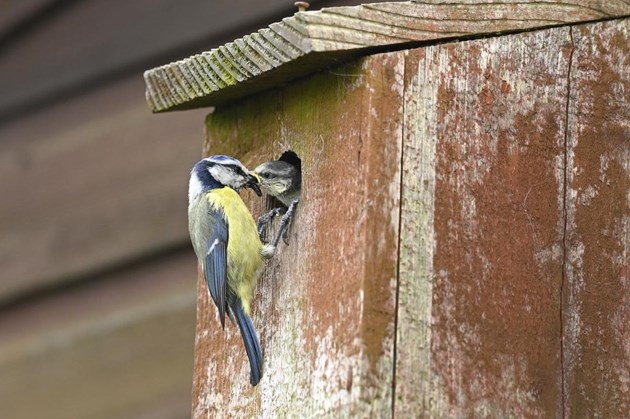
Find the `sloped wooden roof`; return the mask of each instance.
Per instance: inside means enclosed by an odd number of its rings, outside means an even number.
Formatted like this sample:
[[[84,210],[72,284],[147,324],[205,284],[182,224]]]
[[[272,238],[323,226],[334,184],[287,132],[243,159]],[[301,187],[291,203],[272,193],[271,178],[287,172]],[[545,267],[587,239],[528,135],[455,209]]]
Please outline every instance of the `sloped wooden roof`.
[[[602,20],[630,15],[630,3],[623,0],[550,0],[543,2],[532,0],[461,0],[457,2],[441,0],[374,3],[357,6],[325,8],[319,11],[301,11],[270,26],[209,51],[172,63],[149,70],[144,73],[147,101],[151,110],[157,112],[219,105],[281,84],[325,68],[335,63],[360,55],[388,49],[398,49],[438,40],[467,38],[589,21]]]

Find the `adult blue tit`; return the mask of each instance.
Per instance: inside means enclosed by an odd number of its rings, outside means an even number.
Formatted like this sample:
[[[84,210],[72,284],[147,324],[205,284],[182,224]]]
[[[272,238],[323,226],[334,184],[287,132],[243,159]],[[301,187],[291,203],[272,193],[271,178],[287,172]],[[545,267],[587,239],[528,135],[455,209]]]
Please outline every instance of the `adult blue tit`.
[[[200,263],[209,292],[218,309],[221,326],[225,328],[225,313],[239,327],[251,368],[250,383],[254,386],[260,381],[262,374],[262,355],[258,338],[250,317],[250,304],[263,258],[273,254],[273,249],[261,242],[252,215],[238,194],[241,188],[252,188],[260,197],[261,193],[256,176],[249,173],[239,160],[219,154],[204,159],[195,164],[191,172],[189,187],[189,231],[193,247]]]
[[[273,217],[284,214],[279,227],[279,233],[276,238],[272,243],[274,250],[281,234],[287,243],[287,229],[300,198],[301,188],[301,172],[296,166],[287,162],[280,160],[275,161],[269,161],[261,164],[254,169],[254,174],[258,176],[261,188],[263,192],[276,198],[287,208],[276,208],[261,216],[258,221],[258,230],[261,237],[265,236],[266,225],[270,222]]]

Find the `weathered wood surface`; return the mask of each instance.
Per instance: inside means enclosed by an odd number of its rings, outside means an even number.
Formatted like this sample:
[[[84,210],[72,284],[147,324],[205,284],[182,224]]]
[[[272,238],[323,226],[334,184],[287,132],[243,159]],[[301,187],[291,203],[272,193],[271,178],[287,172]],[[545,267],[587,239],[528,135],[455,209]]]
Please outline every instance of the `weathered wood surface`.
[[[238,330],[230,324],[222,331],[203,280],[199,280],[199,304],[193,394],[193,416],[198,417],[384,417],[391,415],[399,215],[403,64],[403,54],[371,56],[355,65],[338,68],[283,89],[237,105],[210,116],[207,121],[208,143],[207,154],[226,153],[239,156],[250,167],[292,149],[302,158],[303,194],[287,248],[282,245],[277,256],[265,270],[254,299],[253,321],[259,334],[264,355],[264,373],[261,383],[253,389],[249,384],[249,366]],[[263,201],[249,193],[247,198],[255,213],[261,214]]]
[[[467,37],[544,27],[630,15],[630,4],[623,0],[555,0],[544,2],[533,0],[493,0],[481,4],[475,1],[447,2],[440,0],[378,3],[349,7],[324,8],[320,11],[299,12],[268,27],[209,51],[145,72],[147,102],[154,112],[200,107],[225,103],[329,67],[332,63],[384,48],[401,48],[424,41]]]
[[[102,270],[107,270],[131,260],[187,243],[186,200],[185,188],[190,168],[200,155],[200,146],[194,141],[204,136],[199,121],[204,119],[199,111],[156,118],[147,111],[142,96],[142,80],[135,78],[110,85],[109,89],[80,97],[56,107],[0,127],[0,225],[0,305],[19,296]]]
[[[259,387],[249,388],[247,362],[238,333],[230,326],[226,339],[200,280],[193,414],[209,417],[229,412],[239,417],[300,416],[457,417],[622,417],[628,410],[628,288],[630,137],[628,130],[628,19],[614,21],[419,48],[410,51],[375,55],[234,105],[208,118],[209,143],[205,153],[231,152],[251,166],[291,148],[303,158],[305,195],[288,246],[267,269],[259,287],[254,313],[265,356],[265,375]],[[258,198],[247,196],[257,214],[262,210]],[[396,294],[396,260],[399,264],[397,299]],[[390,235],[400,233],[400,244]]]
[[[558,417],[561,413],[561,308],[564,168],[563,164],[568,74],[571,46],[568,27],[430,47],[411,51],[406,59],[404,160],[399,291],[397,332],[395,414],[404,417]]]
[[[165,258],[155,259],[119,272],[96,278],[80,287],[64,289],[49,295],[44,301],[36,299],[4,311],[0,317],[0,402],[2,417],[62,419],[71,418],[126,418],[137,417],[170,419],[189,417],[195,313],[196,256],[188,249]]]
[[[291,15],[296,9],[291,0],[267,0],[254,3],[250,0],[213,1],[203,0],[85,0],[69,2],[54,1],[58,10],[49,19],[43,19],[25,33],[3,46],[0,38],[0,105],[0,121],[56,99],[61,95],[73,94],[77,91],[92,88],[103,81],[122,74],[135,73],[167,61],[188,56],[199,50],[206,50],[248,33],[285,16]],[[3,21],[18,13],[24,15],[27,3],[44,3],[52,0],[21,0],[10,6],[0,2],[0,37]],[[313,7],[359,3],[359,0],[313,0]]]
[[[405,111],[400,270],[397,331],[395,413],[403,416],[444,417],[624,417],[630,409],[630,397],[626,387],[629,375],[627,344],[630,339],[628,272],[630,167],[628,37],[629,19],[413,50],[406,59]]]
[[[567,172],[567,194],[565,203],[567,214],[563,320],[564,324],[565,406],[566,417],[598,417],[605,418],[626,417],[630,410],[630,135],[630,20],[577,27],[573,30],[573,56],[570,76],[571,90],[568,112],[567,160],[570,168]]]

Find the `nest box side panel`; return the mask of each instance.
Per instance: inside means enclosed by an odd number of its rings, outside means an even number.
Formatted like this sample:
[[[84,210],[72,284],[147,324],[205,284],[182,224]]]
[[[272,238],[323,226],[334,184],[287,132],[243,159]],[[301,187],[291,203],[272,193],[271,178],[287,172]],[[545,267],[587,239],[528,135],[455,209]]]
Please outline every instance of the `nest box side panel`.
[[[569,28],[558,29],[412,49],[406,59],[400,275],[397,339],[395,413],[407,417],[519,417],[554,416],[561,408],[561,305],[565,128],[568,73],[571,47]]]
[[[570,81],[571,91],[568,112],[567,160],[571,168],[567,173],[568,186],[566,200],[567,219],[564,308],[565,409],[567,417],[624,417],[630,409],[630,156],[630,19],[573,27],[573,55]]]

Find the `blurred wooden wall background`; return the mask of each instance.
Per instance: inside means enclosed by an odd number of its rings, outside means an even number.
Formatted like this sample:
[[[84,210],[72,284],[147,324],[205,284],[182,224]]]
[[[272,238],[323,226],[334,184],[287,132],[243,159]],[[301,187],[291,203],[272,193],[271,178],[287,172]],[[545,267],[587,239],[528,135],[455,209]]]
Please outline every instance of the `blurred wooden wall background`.
[[[212,48],[295,12],[293,1],[203,0],[18,0],[0,3],[0,403],[3,418],[109,418],[124,417],[169,418],[190,416],[195,314],[196,261],[188,243],[186,223],[186,192],[189,168],[201,156],[202,122],[207,109],[154,117],[146,108],[142,70]],[[361,3],[360,1],[312,1],[311,8]]]

